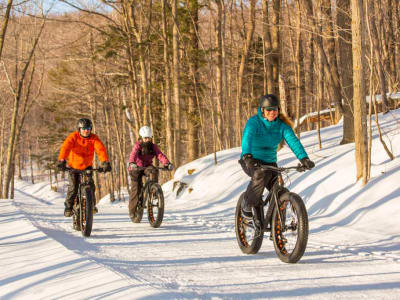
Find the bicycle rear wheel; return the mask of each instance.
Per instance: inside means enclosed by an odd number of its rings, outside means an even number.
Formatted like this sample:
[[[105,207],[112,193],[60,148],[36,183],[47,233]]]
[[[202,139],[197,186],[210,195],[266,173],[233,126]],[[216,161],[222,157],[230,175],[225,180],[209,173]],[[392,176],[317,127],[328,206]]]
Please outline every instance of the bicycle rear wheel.
[[[87,186],[82,189],[82,190],[80,202],[80,224],[81,232],[83,236],[88,237],[90,236],[92,230],[93,218],[93,196],[91,188]]]
[[[248,254],[256,254],[262,246],[264,232],[255,228],[254,223],[252,219],[245,218],[242,214],[241,209],[241,204],[244,198],[244,192],[239,198],[236,208],[235,215],[235,228],[236,236],[239,247],[243,253]]]
[[[280,219],[277,208],[274,209],[272,220],[272,230],[271,234],[275,250],[280,260],[287,263],[295,263],[300,260],[304,253],[308,242],[308,215],[303,201],[299,195],[289,192],[282,195],[279,200],[280,205],[279,206],[282,216],[282,220]]]
[[[149,222],[152,227],[157,228],[161,225],[163,219],[164,211],[164,198],[162,189],[160,185],[156,183],[152,183],[150,187],[146,196],[147,196],[147,206],[148,218]]]

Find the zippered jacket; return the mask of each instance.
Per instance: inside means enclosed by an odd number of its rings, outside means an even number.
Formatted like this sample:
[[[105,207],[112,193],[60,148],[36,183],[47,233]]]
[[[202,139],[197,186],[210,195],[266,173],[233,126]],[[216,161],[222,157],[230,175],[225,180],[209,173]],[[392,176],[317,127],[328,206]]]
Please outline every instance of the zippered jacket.
[[[142,167],[147,167],[151,165],[152,165],[153,159],[155,157],[165,166],[169,164],[170,163],[168,159],[161,151],[156,144],[152,143],[152,153],[148,154],[143,154],[143,150],[142,143],[139,139],[139,141],[137,141],[132,150],[129,159],[130,164],[132,162],[136,164],[137,166]]]
[[[297,158],[300,160],[308,156],[303,146],[291,127],[280,119],[278,118],[271,122],[264,118],[260,108],[258,108],[258,113],[250,118],[246,123],[242,138],[242,146],[241,158],[246,154],[251,154],[254,158],[267,163],[277,163],[277,149],[280,142],[284,139]]]
[[[62,144],[58,158],[58,160],[67,160],[69,166],[75,169],[81,170],[85,169],[93,164],[94,153],[95,151],[98,157],[101,162],[109,161],[106,149],[104,145],[98,137],[97,135],[91,133],[88,137],[82,137],[78,131],[75,131],[68,136]]]

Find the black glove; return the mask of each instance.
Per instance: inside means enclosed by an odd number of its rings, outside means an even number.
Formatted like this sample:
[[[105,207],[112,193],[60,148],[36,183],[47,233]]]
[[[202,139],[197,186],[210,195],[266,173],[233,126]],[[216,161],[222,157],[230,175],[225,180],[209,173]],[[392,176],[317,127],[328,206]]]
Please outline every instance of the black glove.
[[[111,165],[112,164],[108,161],[103,161],[105,162],[102,162],[101,168],[103,171],[104,172],[110,172],[112,170]]]
[[[307,157],[304,158],[300,160],[300,161],[303,167],[304,167],[309,170],[310,170],[315,167],[315,163],[312,161]]]
[[[57,166],[58,170],[63,171],[67,170],[66,169],[66,163],[68,163],[64,160],[60,161],[57,163]]]
[[[169,164],[165,166],[165,170],[166,169],[170,171],[172,171],[174,168],[173,164],[169,163]]]
[[[256,162],[255,160],[251,154],[246,154],[243,156],[243,160],[248,170],[254,169],[253,168],[258,166],[257,160]]]

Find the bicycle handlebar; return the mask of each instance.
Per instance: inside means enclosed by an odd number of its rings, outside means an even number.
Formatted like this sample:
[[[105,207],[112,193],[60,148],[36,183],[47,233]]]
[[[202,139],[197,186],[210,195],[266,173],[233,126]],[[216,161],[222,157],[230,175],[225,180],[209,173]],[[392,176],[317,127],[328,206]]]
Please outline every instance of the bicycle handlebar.
[[[93,171],[102,172],[107,173],[105,172],[104,172],[103,168],[99,168],[87,169],[83,170],[75,169],[70,167],[66,167],[65,169],[66,171],[70,171],[74,173],[83,173],[87,171]]]
[[[136,166],[138,167],[131,169],[134,170],[144,170],[148,168],[149,167],[142,167]],[[169,170],[165,167],[155,167],[156,169],[166,171],[171,171]]]
[[[299,172],[303,172],[309,169],[306,168],[306,167],[300,164],[296,165],[298,166],[281,167],[277,167],[268,165],[260,165],[261,168],[265,170],[272,170],[281,173],[286,172],[290,170],[295,170]]]

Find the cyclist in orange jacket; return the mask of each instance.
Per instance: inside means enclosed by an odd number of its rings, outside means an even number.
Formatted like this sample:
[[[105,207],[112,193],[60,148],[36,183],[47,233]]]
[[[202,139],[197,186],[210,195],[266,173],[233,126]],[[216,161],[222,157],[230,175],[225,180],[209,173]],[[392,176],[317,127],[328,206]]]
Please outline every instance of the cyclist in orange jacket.
[[[65,171],[67,165],[74,169],[83,170],[92,168],[94,153],[95,152],[102,163],[101,167],[105,173],[111,171],[111,167],[105,146],[95,134],[91,133],[92,127],[92,123],[89,119],[83,118],[78,120],[77,126],[77,130],[69,135],[62,144],[58,158],[59,163],[56,165],[60,170]],[[78,192],[79,174],[70,172],[69,175],[69,184],[67,192],[67,196],[64,205],[65,205],[64,216],[69,218],[72,214],[72,206]],[[95,191],[95,186],[92,178],[90,185],[91,184],[93,192]],[[94,201],[94,212],[97,213],[96,201]]]

